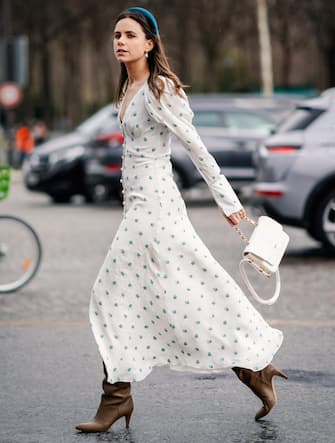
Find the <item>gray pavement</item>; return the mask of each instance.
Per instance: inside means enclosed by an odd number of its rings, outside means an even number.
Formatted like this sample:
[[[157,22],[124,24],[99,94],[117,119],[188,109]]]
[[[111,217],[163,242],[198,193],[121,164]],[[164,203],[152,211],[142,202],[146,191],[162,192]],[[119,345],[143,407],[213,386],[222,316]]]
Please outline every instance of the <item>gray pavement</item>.
[[[87,309],[91,286],[122,216],[121,208],[114,204],[91,206],[78,202],[71,205],[52,205],[46,196],[25,192],[17,173],[9,200],[0,203],[0,212],[15,214],[24,218],[36,228],[43,242],[44,254],[40,272],[28,286],[17,293],[0,297],[0,443],[34,443],[121,442],[152,443],[169,442],[178,443],[251,442],[333,442],[335,427],[335,358],[334,354],[335,322],[335,291],[334,260],[301,230],[289,229],[291,243],[281,268],[283,283],[281,298],[275,306],[258,308],[272,324],[284,331],[285,341],[274,363],[289,374],[289,381],[277,379],[278,405],[264,421],[257,423],[252,419],[261,404],[246,387],[229,371],[214,375],[173,372],[166,368],[155,369],[143,382],[133,384],[135,407],[129,432],[125,430],[123,420],[118,421],[107,434],[85,435],[76,432],[73,425],[94,415],[99,400],[102,371],[100,359],[88,324]],[[239,282],[238,263],[242,247],[238,237],[222,219],[217,208],[204,198],[202,203],[189,199],[189,214],[196,229],[214,255]]]

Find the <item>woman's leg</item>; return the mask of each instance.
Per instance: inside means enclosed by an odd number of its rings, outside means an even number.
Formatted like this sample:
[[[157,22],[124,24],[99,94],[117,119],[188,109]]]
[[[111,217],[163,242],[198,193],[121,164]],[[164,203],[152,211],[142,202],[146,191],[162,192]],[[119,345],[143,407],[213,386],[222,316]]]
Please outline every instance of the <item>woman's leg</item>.
[[[287,380],[288,376],[270,364],[260,371],[254,371],[247,369],[236,367],[231,368],[242,382],[248,386],[263,403],[263,407],[258,411],[254,420],[258,420],[266,415],[270,412],[277,402],[277,398],[274,383],[274,376],[279,376]]]

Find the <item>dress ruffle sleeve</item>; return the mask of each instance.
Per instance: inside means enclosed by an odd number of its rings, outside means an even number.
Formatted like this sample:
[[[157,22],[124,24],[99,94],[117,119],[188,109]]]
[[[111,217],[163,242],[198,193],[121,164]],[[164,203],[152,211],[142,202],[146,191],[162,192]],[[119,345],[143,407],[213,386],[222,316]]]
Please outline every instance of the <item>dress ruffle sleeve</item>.
[[[157,122],[166,126],[179,139],[186,149],[193,162],[208,185],[217,204],[227,216],[240,210],[242,206],[237,196],[225,176],[220,173],[220,169],[214,158],[208,151],[192,123],[193,113],[190,107],[186,94],[182,90],[182,96],[178,95],[174,90],[172,82],[164,77],[165,86],[165,90],[158,102],[151,90],[146,85],[145,92],[145,106],[150,116]]]

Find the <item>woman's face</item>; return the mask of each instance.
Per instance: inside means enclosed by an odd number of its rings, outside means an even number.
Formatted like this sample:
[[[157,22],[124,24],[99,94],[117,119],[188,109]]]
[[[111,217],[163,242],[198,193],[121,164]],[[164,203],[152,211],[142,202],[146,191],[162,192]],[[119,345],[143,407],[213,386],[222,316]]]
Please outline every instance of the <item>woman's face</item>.
[[[153,46],[152,40],[147,40],[141,25],[136,21],[130,18],[124,18],[117,22],[114,31],[114,54],[118,61],[125,63],[133,62],[145,57],[145,53],[150,51]]]

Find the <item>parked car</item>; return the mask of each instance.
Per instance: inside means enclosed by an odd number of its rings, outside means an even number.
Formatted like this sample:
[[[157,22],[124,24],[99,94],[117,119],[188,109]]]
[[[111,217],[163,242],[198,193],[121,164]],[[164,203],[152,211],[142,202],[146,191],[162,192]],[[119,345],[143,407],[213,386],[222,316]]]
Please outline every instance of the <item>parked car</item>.
[[[121,172],[122,163],[123,135],[119,132],[101,134],[95,141],[88,146],[85,167],[85,187],[95,202],[113,199],[122,201]]]
[[[120,173],[122,148],[117,134],[120,130],[114,105],[108,105],[88,119],[71,133],[51,140],[37,147],[32,155],[24,164],[24,181],[27,188],[32,191],[45,192],[56,202],[69,202],[73,195],[82,194],[88,202],[120,195]],[[196,95],[191,97],[191,104],[195,113],[194,121],[204,142],[221,167],[222,171],[232,183],[237,192],[244,184],[254,180],[255,174],[252,158],[254,150],[259,143],[275,126],[278,113],[288,109],[288,100],[284,104],[279,99],[270,101],[260,98],[236,98],[217,96]],[[172,161],[175,179],[181,189],[189,189],[203,179],[178,140],[174,139],[172,146]]]
[[[323,93],[320,97],[300,102],[288,117],[278,126],[275,134],[266,139],[256,152],[255,159],[257,180],[253,188],[255,193],[254,204],[261,206],[266,213],[284,224],[305,228],[311,236],[335,253],[335,88]]]
[[[222,173],[224,173],[237,191],[244,185],[254,180],[255,174],[252,157],[255,149],[259,143],[276,125],[275,119],[262,109],[255,109],[255,105],[241,100],[238,107],[229,99],[226,103],[213,97],[209,99],[204,96],[191,97],[191,105],[194,112],[193,122],[206,146],[216,159],[221,168]],[[122,151],[121,142],[117,147],[115,134],[105,134],[90,150],[86,164],[86,185],[92,195],[97,199],[107,199],[114,195],[121,196],[120,180],[121,174],[121,157]],[[171,149],[171,159],[175,181],[181,190],[189,189],[202,181],[202,177],[178,139],[173,138]]]
[[[113,105],[108,105],[100,110],[81,124],[73,131],[65,135],[57,137],[46,142],[35,148],[32,155],[26,160],[23,166],[24,178],[24,183],[29,190],[48,194],[55,202],[68,202],[73,195],[79,194],[84,196],[87,201],[92,201],[92,196],[90,190],[86,187],[85,174],[85,164],[87,153],[87,147],[98,138],[101,133],[119,131],[117,119],[117,114]]]

